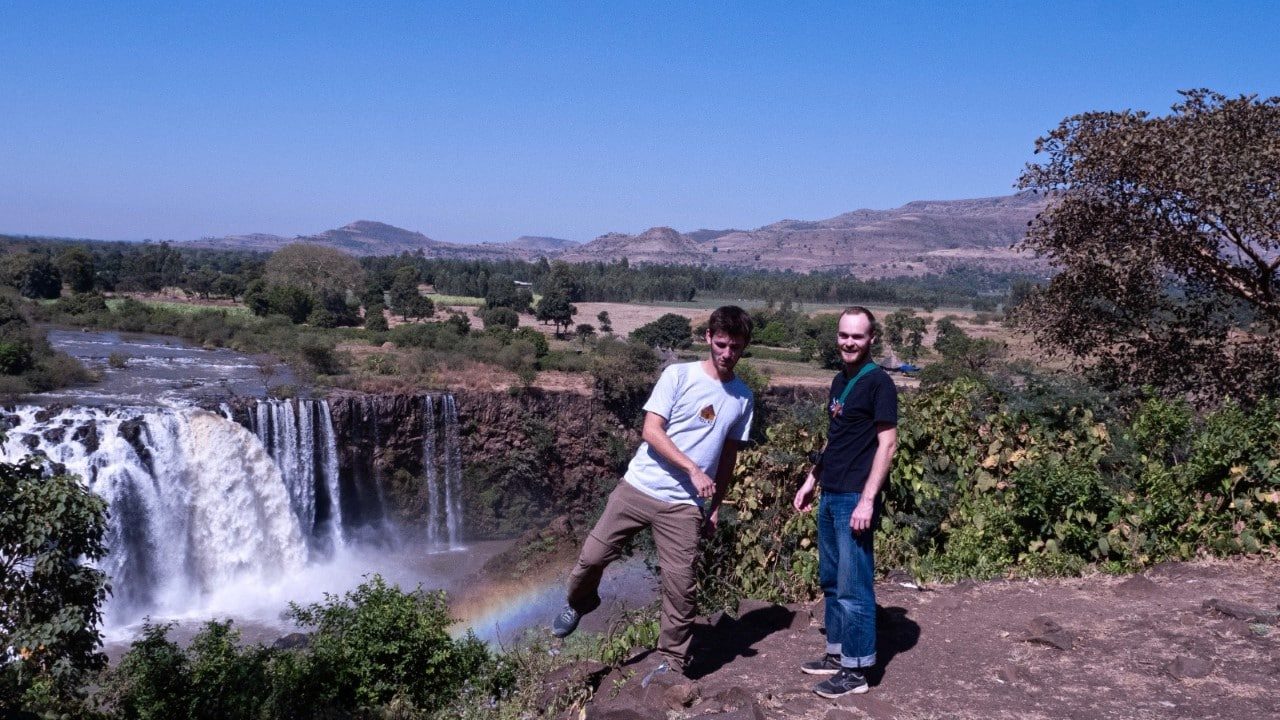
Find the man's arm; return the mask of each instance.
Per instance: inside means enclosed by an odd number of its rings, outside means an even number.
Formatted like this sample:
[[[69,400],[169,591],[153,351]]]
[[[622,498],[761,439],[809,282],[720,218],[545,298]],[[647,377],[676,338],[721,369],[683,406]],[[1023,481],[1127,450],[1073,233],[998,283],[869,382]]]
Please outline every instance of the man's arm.
[[[875,498],[887,477],[896,448],[897,434],[896,425],[885,423],[877,423],[876,428],[878,446],[875,454],[870,472],[858,502],[850,518],[850,527],[856,533],[871,529]]]
[[[687,473],[699,496],[705,499],[713,498],[716,490],[716,482],[709,476],[675,445],[666,432],[667,419],[651,411],[646,413],[642,434],[642,438],[659,456]]]

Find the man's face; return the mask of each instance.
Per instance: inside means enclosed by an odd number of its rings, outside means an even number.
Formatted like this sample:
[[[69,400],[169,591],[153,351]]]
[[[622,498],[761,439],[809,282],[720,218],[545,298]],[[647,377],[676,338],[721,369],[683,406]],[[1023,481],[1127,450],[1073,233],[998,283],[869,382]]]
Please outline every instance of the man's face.
[[[859,314],[841,316],[838,324],[837,343],[840,353],[842,362],[849,364],[856,364],[861,362],[868,356],[873,337],[871,323],[865,315]]]
[[[743,338],[734,337],[722,332],[712,333],[708,330],[706,339],[711,349],[711,359],[717,372],[723,376],[730,374],[737,363],[741,358],[747,344]]]

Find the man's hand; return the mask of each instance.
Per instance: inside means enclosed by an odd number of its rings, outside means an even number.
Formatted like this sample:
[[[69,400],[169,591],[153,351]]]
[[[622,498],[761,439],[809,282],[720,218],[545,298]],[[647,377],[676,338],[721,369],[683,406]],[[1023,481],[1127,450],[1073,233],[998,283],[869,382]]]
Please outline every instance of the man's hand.
[[[866,531],[871,528],[874,511],[874,501],[869,502],[865,499],[859,501],[855,507],[850,519],[850,528],[856,534]]]
[[[793,499],[793,506],[796,511],[801,512],[807,512],[811,509],[816,485],[816,480],[811,471],[807,476],[805,481],[798,490]]]
[[[714,537],[718,526],[718,507],[707,516],[702,526],[702,536],[706,539],[710,539]]]
[[[699,497],[705,500],[710,500],[714,495],[716,487],[714,480],[701,469],[697,467],[695,467],[689,471],[689,475]]]

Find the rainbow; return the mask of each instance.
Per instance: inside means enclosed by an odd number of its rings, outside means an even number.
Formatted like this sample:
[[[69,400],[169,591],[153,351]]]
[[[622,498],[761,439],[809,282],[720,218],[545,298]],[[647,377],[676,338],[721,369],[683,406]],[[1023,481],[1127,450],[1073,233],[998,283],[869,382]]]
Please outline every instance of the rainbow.
[[[511,583],[491,585],[471,590],[483,592],[483,596],[477,595],[463,596],[451,604],[450,609],[458,621],[451,629],[451,634],[459,638],[469,630],[486,643],[499,644],[515,639],[526,627],[548,624],[552,616],[564,602],[564,588],[562,580],[549,580],[537,583]]]

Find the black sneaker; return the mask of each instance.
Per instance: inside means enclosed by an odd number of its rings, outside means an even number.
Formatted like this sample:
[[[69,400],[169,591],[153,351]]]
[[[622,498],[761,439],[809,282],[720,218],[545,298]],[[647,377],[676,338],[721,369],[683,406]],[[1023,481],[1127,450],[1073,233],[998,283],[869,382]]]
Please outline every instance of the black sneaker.
[[[551,626],[552,634],[557,638],[563,638],[573,633],[576,629],[582,616],[579,612],[568,606],[566,606],[554,619]]]
[[[826,654],[818,659],[805,662],[801,664],[800,668],[802,672],[812,675],[833,675],[839,672],[841,668],[840,660],[840,656],[835,654]]]
[[[815,693],[824,698],[833,699],[849,694],[859,694],[867,692],[869,688],[866,678],[858,669],[842,667],[834,676],[815,685],[813,689]]]

